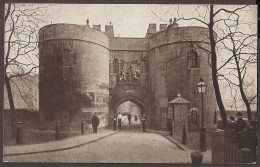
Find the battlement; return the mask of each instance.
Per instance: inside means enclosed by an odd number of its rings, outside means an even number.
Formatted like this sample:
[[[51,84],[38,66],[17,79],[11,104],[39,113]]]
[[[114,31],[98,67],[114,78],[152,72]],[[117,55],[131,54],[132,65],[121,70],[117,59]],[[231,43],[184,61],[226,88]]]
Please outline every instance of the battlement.
[[[101,31],[101,25],[100,24],[98,25],[93,25],[93,29],[100,31]]]
[[[105,34],[109,37],[114,37],[114,33],[113,26],[110,21],[110,25],[105,25]]]

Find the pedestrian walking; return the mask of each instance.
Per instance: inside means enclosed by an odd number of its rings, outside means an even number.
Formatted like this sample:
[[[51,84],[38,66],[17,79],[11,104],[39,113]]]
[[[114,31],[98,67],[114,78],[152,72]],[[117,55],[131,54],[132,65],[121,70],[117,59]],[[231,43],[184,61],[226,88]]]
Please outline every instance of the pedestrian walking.
[[[92,123],[93,133],[97,133],[97,128],[99,125],[99,118],[98,118],[96,113],[94,113],[94,116],[92,118]]]
[[[127,116],[129,123],[130,125],[131,123],[131,116],[130,111]]]
[[[120,111],[117,117],[118,119],[118,126],[119,130],[121,130],[122,124],[122,115]]]
[[[137,121],[138,117],[137,118],[137,114],[135,114],[135,121]]]
[[[113,130],[115,131],[116,130],[117,120],[117,115],[115,114],[113,118]]]
[[[146,121],[145,117],[142,117],[142,121],[141,119],[142,122],[143,132],[147,131],[146,130]]]

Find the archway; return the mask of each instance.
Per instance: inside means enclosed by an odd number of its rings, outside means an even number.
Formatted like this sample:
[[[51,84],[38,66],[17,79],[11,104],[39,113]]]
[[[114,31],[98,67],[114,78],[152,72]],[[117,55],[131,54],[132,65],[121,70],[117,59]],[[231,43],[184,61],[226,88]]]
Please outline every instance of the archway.
[[[137,105],[141,110],[141,114],[145,113],[146,112],[144,107],[145,105],[144,101],[139,98],[138,98],[134,96],[126,96],[128,97],[117,99],[119,100],[116,100],[113,106],[113,111],[116,112],[117,107],[123,103],[128,101],[133,103]]]
[[[136,104],[130,101],[128,101],[121,103],[116,109],[116,114],[117,114],[121,113],[123,117],[122,120],[122,125],[125,126],[130,127],[135,126],[139,126],[141,123],[142,109]]]
[[[145,110],[145,105],[144,101],[134,96],[129,96],[122,98],[117,98],[119,99],[115,100],[112,106],[112,111],[114,115],[118,115],[120,112],[122,115],[122,130],[133,131],[142,131],[142,127],[141,120],[142,116],[146,113]],[[129,123],[128,116],[130,113],[131,117],[130,124]]]

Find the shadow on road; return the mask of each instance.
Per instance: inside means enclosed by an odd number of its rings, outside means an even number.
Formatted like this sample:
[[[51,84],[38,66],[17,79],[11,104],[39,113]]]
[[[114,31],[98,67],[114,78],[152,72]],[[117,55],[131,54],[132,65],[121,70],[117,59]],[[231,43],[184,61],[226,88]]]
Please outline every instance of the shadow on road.
[[[130,131],[135,132],[142,132],[142,125],[140,124],[129,124],[131,125],[127,124],[123,124],[122,127],[121,131],[126,131],[130,132],[128,131],[132,132]]]

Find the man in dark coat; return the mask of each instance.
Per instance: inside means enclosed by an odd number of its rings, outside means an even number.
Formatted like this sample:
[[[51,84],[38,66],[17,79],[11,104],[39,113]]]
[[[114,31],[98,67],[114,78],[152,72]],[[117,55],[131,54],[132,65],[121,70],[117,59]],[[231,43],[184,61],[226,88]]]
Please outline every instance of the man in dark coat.
[[[93,133],[97,133],[97,128],[99,125],[99,118],[98,118],[96,113],[95,112],[93,118],[92,116],[92,121]]]
[[[237,120],[235,125],[236,139],[237,143],[236,141],[237,144],[236,145],[240,148],[241,148],[245,147],[247,142],[246,135],[245,131],[246,131],[247,124],[245,120],[243,120],[242,115],[242,113],[241,112],[237,112],[237,114],[236,115],[238,119]]]
[[[131,116],[130,111],[127,116],[129,123],[130,125],[131,123]]]
[[[236,116],[237,116],[238,119],[237,120],[235,126],[235,132],[244,132],[246,130],[246,126],[247,124],[245,120],[243,120],[242,115],[242,113],[241,112],[237,112]]]

